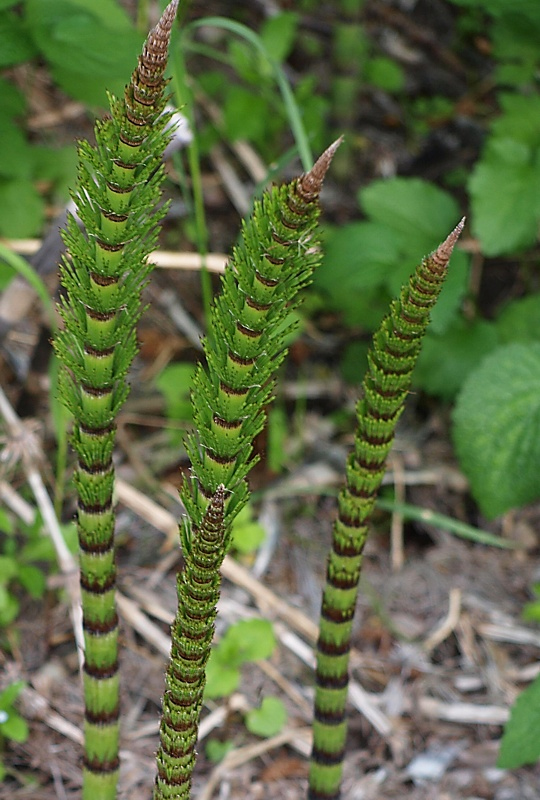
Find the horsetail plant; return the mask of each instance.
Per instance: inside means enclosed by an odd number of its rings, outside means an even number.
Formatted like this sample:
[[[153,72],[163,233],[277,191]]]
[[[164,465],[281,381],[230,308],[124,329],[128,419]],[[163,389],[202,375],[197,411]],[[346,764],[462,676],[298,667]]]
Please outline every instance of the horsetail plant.
[[[195,432],[185,442],[191,462],[191,476],[184,481],[181,494],[187,512],[180,532],[185,565],[178,578],[178,612],[172,627],[171,657],[166,679],[154,800],[187,800],[190,796],[198,727],[220,584],[219,568],[231,544],[231,523],[248,498],[246,475],[257,459],[252,454],[252,441],[262,429],[266,418],[265,407],[272,398],[275,372],[286,355],[285,339],[291,328],[287,316],[298,303],[298,291],[308,285],[320,258],[318,233],[319,195],[326,172],[340,140],[329,147],[308,173],[280,187],[274,187],[255,205],[251,219],[244,223],[242,237],[223,276],[221,294],[214,300],[204,347],[208,368],[199,367],[195,377],[192,398]]]
[[[315,707],[313,732],[314,736],[309,775],[309,800],[334,800],[340,797],[340,792],[347,725],[345,715],[349,675],[348,669],[352,627],[358,591],[363,549],[366,541],[369,521],[384,474],[386,460],[394,439],[397,422],[402,413],[430,313],[442,288],[451,254],[464,225],[463,219],[433,254],[425,258],[402,289],[399,299],[393,301],[389,313],[374,336],[368,359],[368,368],[363,381],[363,395],[357,406],[357,423],[354,448],[347,461],[345,486],[339,495],[337,519],[334,526],[322,602],[317,653]]]
[[[162,155],[169,138],[166,129],[169,116],[164,113],[166,81],[164,77],[170,36],[179,1],[172,0],[149,35],[123,99],[110,98],[111,116],[95,125],[96,148],[83,141],[79,146],[78,183],[74,198],[84,232],[71,216],[64,237],[70,256],[60,267],[61,282],[66,294],[58,305],[65,326],[53,342],[62,366],[59,382],[60,397],[75,418],[71,441],[79,462],[74,477],[78,498],[77,519],[85,652],[83,683],[85,709],[83,787],[83,800],[115,800],[118,776],[119,696],[118,661],[118,619],[115,604],[114,514],[112,500],[114,473],[112,456],[115,440],[115,419],[129,391],[125,377],[137,349],[135,325],[141,314],[141,293],[152,267],[146,261],[156,242],[158,225],[166,209],[157,209],[163,177]]]

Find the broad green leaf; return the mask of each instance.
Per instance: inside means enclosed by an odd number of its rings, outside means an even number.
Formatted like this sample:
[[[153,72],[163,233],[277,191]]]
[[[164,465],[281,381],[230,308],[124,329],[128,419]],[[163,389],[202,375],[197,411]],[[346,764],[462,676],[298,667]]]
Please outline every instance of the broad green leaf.
[[[14,530],[14,525],[13,520],[6,510],[0,508],[0,532],[8,534],[12,534]]]
[[[395,177],[374,182],[359,192],[359,199],[362,207],[372,220],[382,224],[399,236],[401,247],[408,254],[412,254],[416,257],[426,255],[442,241],[459,221],[461,215],[457,204],[453,197],[433,184],[420,179]]]
[[[273,16],[266,20],[261,29],[260,35],[263,43],[270,57],[278,63],[282,63],[288,56],[293,46],[298,24],[298,14],[291,11],[284,11]]]
[[[240,682],[240,671],[237,667],[224,664],[219,657],[214,649],[212,651],[206,667],[206,681],[204,691],[204,697],[211,698],[226,697],[236,690]]]
[[[511,139],[532,146],[540,144],[540,96],[536,95],[527,96],[514,92],[499,94],[498,98],[502,111],[501,116],[495,119],[491,126],[491,132],[493,136],[503,139]]]
[[[33,598],[41,598],[45,592],[46,586],[46,578],[44,572],[36,566],[27,564],[25,565],[20,565],[18,571],[18,579],[21,584]]]
[[[11,707],[19,695],[26,685],[25,681],[17,681],[10,684],[0,692],[0,709],[5,710]]]
[[[189,398],[195,369],[194,365],[188,364],[176,363],[168,366],[162,371],[156,379],[156,386],[164,395],[168,419],[184,421],[191,419],[191,407]]]
[[[276,642],[271,623],[267,620],[257,619],[242,620],[229,628],[218,646],[220,660],[225,663],[239,665],[245,662],[267,658],[271,655],[275,647]]]
[[[0,235],[10,238],[26,238],[39,235],[42,229],[44,212],[44,202],[31,181],[24,179],[0,182],[0,207],[2,211],[0,218]]]
[[[0,628],[9,625],[17,616],[19,612],[19,604],[16,598],[0,583]]]
[[[540,292],[510,302],[500,313],[495,323],[501,343],[536,341],[540,340],[540,327],[538,323],[540,319]]]
[[[505,13],[516,8],[516,3],[512,0],[450,0],[456,5],[465,7],[478,8],[482,9],[495,16]],[[537,0],[519,0],[519,9],[522,14],[527,16],[531,19],[538,18],[540,10],[538,6]]]
[[[413,377],[414,385],[429,393],[447,399],[452,399],[460,389],[470,373],[477,368],[483,358],[496,348],[498,341],[495,326],[491,323],[480,320],[470,324],[460,320],[453,326],[438,336],[433,330],[428,330],[417,363]]]
[[[26,97],[22,91],[8,80],[0,77],[0,93],[1,103],[2,125],[5,124],[4,120],[23,114],[26,108]]]
[[[540,211],[540,157],[538,152],[515,140],[495,138],[488,142],[481,159],[476,165],[469,181],[469,188],[471,196],[473,232],[479,238],[484,254],[490,256],[522,250],[532,245],[536,241]]]
[[[398,92],[403,89],[405,81],[405,76],[402,67],[395,61],[389,58],[380,56],[368,60],[365,66],[364,77],[366,81],[388,92]]]
[[[287,713],[282,701],[275,697],[265,697],[262,702],[260,707],[249,712],[245,718],[245,723],[248,730],[252,733],[259,736],[268,738],[277,735],[283,728],[287,719]]]
[[[6,584],[16,576],[18,571],[18,565],[14,558],[8,556],[0,555],[0,584]]]
[[[36,54],[36,50],[23,22],[19,16],[9,11],[0,11],[0,67],[12,66],[31,59]]]
[[[428,255],[443,241],[458,222],[460,216],[457,204],[451,196],[431,183],[419,179],[393,178],[375,182],[359,192],[360,203],[371,218],[386,229],[384,236],[394,236],[399,254],[386,277],[385,284],[391,296],[398,294],[402,285],[406,282],[422,258]],[[466,291],[469,260],[467,255],[457,248],[452,257],[446,282],[432,314],[431,329],[439,333],[444,332],[458,315],[461,301]]]
[[[49,62],[53,77],[68,94],[84,102],[103,106],[106,102],[105,88],[120,95],[132,71],[141,43],[141,37],[135,30],[126,12],[113,0],[96,0],[90,4],[85,0],[57,0],[53,3],[48,0],[27,0],[26,19],[37,44]]]
[[[454,413],[453,437],[462,469],[469,479],[473,494],[485,516],[492,518],[514,507],[521,506],[540,497],[540,343],[523,344],[515,343],[498,348],[485,359],[477,369],[472,372],[462,388]]]
[[[232,547],[243,554],[247,554],[256,550],[264,540],[266,536],[265,529],[253,518],[253,509],[248,503],[234,519],[232,530]]]
[[[275,129],[275,114],[273,123],[269,117],[269,111],[267,102],[260,94],[240,86],[230,85],[226,93],[223,114],[227,137],[233,141],[243,138],[253,141],[263,141],[269,130]]]
[[[0,111],[0,151],[2,155],[0,159],[0,175],[4,178],[29,178],[30,172],[31,150],[22,131],[11,118],[4,116],[4,112],[2,108]],[[2,216],[4,212],[4,208],[2,208]]]
[[[498,759],[497,766],[504,769],[515,769],[527,764],[535,764],[540,757],[540,738],[538,734],[540,727],[540,674],[534,681],[519,695],[511,710],[511,716],[505,727]]]
[[[205,754],[210,761],[214,763],[218,763],[222,761],[228,753],[234,749],[234,744],[230,739],[223,742],[216,739],[209,739],[205,745]]]
[[[314,275],[314,286],[326,296],[330,308],[341,312],[348,325],[361,325],[365,328],[372,329],[378,324],[387,310],[388,302],[387,292],[382,291],[386,276],[395,264],[399,262],[399,238],[390,230],[383,225],[367,222],[359,222],[328,230],[325,238],[324,255],[322,263]]]
[[[24,719],[14,711],[10,711],[7,721],[0,723],[0,732],[6,737],[17,742],[24,742],[27,740],[29,733],[28,725]]]

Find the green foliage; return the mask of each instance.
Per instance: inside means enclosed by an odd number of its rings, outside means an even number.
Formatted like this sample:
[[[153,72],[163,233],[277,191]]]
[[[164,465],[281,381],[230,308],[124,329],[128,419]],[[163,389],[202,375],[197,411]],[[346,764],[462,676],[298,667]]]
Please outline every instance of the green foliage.
[[[4,690],[0,692],[0,782],[5,776],[5,768],[2,761],[1,754],[5,747],[6,740],[22,743],[27,740],[29,733],[28,726],[24,718],[19,715],[14,706],[19,695],[26,685],[23,681],[17,681],[7,686]]]
[[[220,641],[213,649],[207,665],[207,675],[205,691],[205,696],[209,698],[215,698],[227,696],[237,689],[241,678],[241,667],[245,664],[270,657],[275,648],[276,642],[271,623],[264,619],[242,620],[230,627]]]
[[[454,442],[461,466],[470,481],[473,493],[484,514],[492,518],[514,507],[522,505],[540,497],[540,473],[538,467],[540,463],[540,342],[524,344],[515,343],[499,348],[485,359],[467,380],[459,397],[454,413]]]
[[[181,799],[190,797],[191,779],[195,761],[195,747],[220,586],[220,567],[231,545],[231,525],[249,497],[246,476],[255,460],[252,455],[253,439],[264,427],[266,405],[271,401],[275,372],[286,354],[286,340],[291,328],[290,313],[299,303],[298,291],[308,285],[319,258],[317,230],[318,198],[325,174],[338,142],[326,151],[308,173],[281,187],[273,187],[256,203],[251,218],[243,224],[242,236],[222,277],[221,291],[212,306],[207,335],[203,341],[207,367],[199,366],[193,382],[192,402],[195,430],[185,442],[191,464],[190,476],[184,479],[181,495],[186,511],[180,534],[185,566],[178,579],[178,611],[171,630],[172,639],[171,660],[167,673],[158,756],[158,771],[153,800]],[[221,683],[234,684],[236,666],[229,663],[220,670]],[[252,650],[257,640],[252,636],[235,655],[236,660]]]
[[[283,703],[280,699],[273,697],[264,697],[259,708],[248,712],[245,719],[246,728],[252,733],[259,736],[267,738],[277,735],[283,728],[287,719],[287,714]]]
[[[239,513],[234,520],[232,527],[232,548],[241,554],[249,554],[256,550],[264,540],[266,535],[264,529],[253,516],[253,510],[249,502]]]
[[[20,608],[17,589],[21,587],[32,597],[36,599],[42,598],[46,588],[46,574],[56,562],[56,555],[50,538],[43,533],[43,525],[40,517],[30,526],[20,525],[20,530],[15,527],[9,514],[0,508],[0,627],[6,627],[16,619]],[[76,535],[75,526],[71,524],[63,527],[69,549],[76,550]]]
[[[504,769],[515,769],[526,764],[535,764],[540,757],[540,738],[538,734],[540,723],[540,674],[534,681],[520,694],[512,708],[510,719],[506,724],[501,743],[497,766]]]
[[[331,232],[327,238],[323,262],[315,277],[315,287],[324,291],[331,306],[343,312],[346,322],[351,325],[361,325],[372,330],[379,324],[390,300],[415,268],[417,253],[430,251],[444,236],[459,214],[457,204],[449,194],[429,183],[419,179],[394,178],[374,182],[359,192],[359,203],[368,216],[369,222],[350,223]],[[460,304],[466,290],[469,258],[458,250],[454,255],[452,268],[438,303],[433,312],[432,329],[433,333],[443,333],[457,318]]]
[[[117,0],[95,0],[90,4],[85,0],[25,0],[25,22],[34,45],[45,58],[50,68],[52,76],[61,88],[72,97],[88,104],[104,106],[106,102],[104,83],[113,94],[121,95],[124,87],[126,75],[130,74],[142,44],[142,38],[135,29],[128,15]]]
[[[481,159],[476,166],[469,182],[473,214],[473,230],[480,240],[483,252],[487,255],[507,254],[530,247],[535,242],[540,215],[540,145],[534,148],[514,139],[493,137],[488,141]]]
[[[179,422],[192,421],[192,412],[190,400],[190,395],[195,369],[191,364],[178,364],[169,365],[160,373],[155,382],[157,387],[164,396],[167,417],[170,421]],[[183,432],[171,429],[170,433],[171,443],[177,446],[182,441]]]
[[[401,290],[399,298],[391,303],[390,311],[375,334],[368,358],[368,369],[364,377],[362,396],[356,408],[357,422],[353,452],[347,458],[346,483],[338,498],[338,516],[334,526],[322,602],[317,653],[314,734],[309,776],[310,795],[314,797],[339,797],[347,728],[345,709],[348,688],[351,636],[364,549],[370,519],[384,475],[386,459],[392,445],[398,420],[402,412],[431,312],[440,294],[447,272],[448,261],[463,225],[464,219],[435,251],[424,259]],[[381,209],[389,203],[383,193]]]
[[[85,653],[84,678],[85,724],[84,735],[83,800],[115,800],[119,766],[118,746],[119,728],[118,622],[115,601],[114,511],[113,507],[115,419],[128,393],[126,374],[137,349],[135,325],[141,314],[141,293],[152,267],[146,261],[157,240],[157,226],[166,209],[157,209],[163,177],[162,155],[168,140],[165,128],[170,116],[164,114],[166,82],[164,76],[170,35],[178,4],[171,3],[147,38],[137,66],[121,100],[110,97],[111,116],[95,125],[96,148],[83,141],[79,146],[78,185],[74,196],[83,231],[70,216],[64,238],[72,258],[63,260],[59,274],[65,293],[58,306],[64,325],[53,340],[61,365],[58,383],[61,399],[75,419],[71,441],[78,459],[74,477],[78,498],[77,526],[78,530]],[[76,30],[91,38],[102,14],[113,26],[118,18],[108,0],[100,0],[94,7],[95,19],[83,14],[58,20],[58,30],[48,28],[58,4],[42,6],[39,0],[29,0],[29,9],[37,8],[47,36],[59,36],[65,44]],[[79,2],[59,4],[68,14],[68,6],[81,7]],[[122,31],[117,27],[113,41]],[[84,66],[83,44],[80,63]]]

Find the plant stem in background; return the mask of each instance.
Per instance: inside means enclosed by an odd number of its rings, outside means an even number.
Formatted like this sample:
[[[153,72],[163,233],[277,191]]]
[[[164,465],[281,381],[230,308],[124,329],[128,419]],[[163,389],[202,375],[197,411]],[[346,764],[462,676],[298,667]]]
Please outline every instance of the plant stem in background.
[[[242,237],[222,278],[222,291],[213,304],[209,332],[204,344],[208,368],[198,367],[192,397],[195,432],[186,443],[192,466],[191,476],[183,482],[182,499],[188,513],[183,522],[181,537],[185,566],[178,580],[179,609],[172,627],[171,659],[166,678],[154,800],[187,800],[190,795],[199,720],[205,682],[205,668],[209,656],[220,583],[219,569],[230,544],[231,522],[248,499],[247,474],[256,459],[252,455],[252,440],[262,430],[266,417],[265,407],[272,398],[274,374],[286,354],[285,338],[290,331],[287,316],[298,303],[298,292],[309,283],[320,258],[318,234],[319,196],[325,174],[339,142],[333,144],[309,172],[285,186],[274,187],[255,203],[252,218],[244,224]]]
[[[357,426],[354,449],[347,462],[345,487],[338,498],[338,517],[335,524],[322,601],[320,628],[317,650],[314,738],[309,777],[309,800],[333,800],[339,798],[347,727],[345,713],[349,677],[348,670],[351,634],[357,598],[363,550],[367,536],[369,521],[384,474],[386,459],[392,445],[398,420],[403,410],[413,371],[429,321],[429,314],[441,291],[451,253],[464,225],[463,219],[436,251],[423,260],[401,292],[399,299],[392,302],[390,312],[374,336],[368,359],[368,369],[363,382],[363,396],[357,407]]]
[[[78,496],[78,525],[85,652],[83,681],[85,706],[83,800],[115,800],[119,766],[118,749],[119,688],[118,673],[118,622],[115,601],[114,511],[112,501],[114,474],[112,456],[115,440],[115,418],[129,391],[125,377],[137,348],[135,326],[141,312],[141,293],[151,269],[146,257],[156,244],[158,224],[165,210],[156,210],[163,178],[162,155],[167,143],[164,75],[171,31],[179,1],[172,0],[158,24],[150,33],[123,100],[111,99],[111,117],[96,125],[96,149],[84,142],[79,145],[79,167],[76,206],[85,231],[81,231],[71,216],[64,237],[71,256],[61,264],[61,282],[66,292],[59,308],[65,328],[56,335],[55,348],[62,364],[59,385],[61,399],[74,416],[72,443],[79,461],[74,475]]]

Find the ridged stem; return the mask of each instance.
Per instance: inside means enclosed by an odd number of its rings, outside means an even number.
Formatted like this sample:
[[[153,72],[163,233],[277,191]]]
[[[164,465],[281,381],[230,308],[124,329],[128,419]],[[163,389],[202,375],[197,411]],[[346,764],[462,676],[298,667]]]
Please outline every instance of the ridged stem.
[[[437,299],[446,276],[448,261],[464,224],[463,219],[436,251],[422,261],[397,300],[392,303],[390,312],[375,335],[368,359],[368,369],[363,382],[363,396],[357,407],[357,426],[354,449],[347,462],[345,487],[339,495],[337,519],[335,523],[323,594],[317,652],[314,737],[309,776],[309,800],[335,800],[340,797],[340,792],[347,727],[345,712],[349,678],[349,652],[363,553],[370,518],[385,471],[386,460],[394,439],[397,422],[403,410],[422,340],[428,324],[430,312]]]
[[[66,293],[58,306],[65,325],[54,342],[62,367],[60,385],[61,398],[75,418],[71,442],[79,459],[74,478],[78,496],[78,526],[85,654],[83,681],[85,712],[84,737],[83,800],[115,800],[119,766],[119,743],[118,620],[115,603],[114,512],[112,498],[114,483],[113,454],[116,416],[128,393],[126,375],[137,348],[135,325],[141,313],[141,292],[150,271],[146,258],[155,245],[158,223],[164,211],[156,211],[163,174],[161,158],[168,139],[164,131],[167,116],[163,114],[166,82],[164,76],[170,35],[179,0],[170,3],[157,26],[150,33],[122,101],[111,97],[111,116],[96,125],[96,148],[83,141],[79,147],[78,189],[74,197],[84,232],[71,217],[64,237],[71,257],[61,264],[61,281]]]
[[[320,256],[317,234],[318,198],[324,177],[338,142],[323,154],[311,171],[283,187],[274,187],[255,206],[252,218],[244,224],[242,239],[224,273],[221,292],[212,306],[209,335],[204,344],[208,369],[199,368],[194,383],[192,402],[196,432],[188,439],[187,446],[191,461],[191,477],[183,481],[182,498],[187,511],[181,533],[185,565],[178,582],[179,610],[173,626],[171,664],[167,674],[154,800],[187,800],[190,796],[199,718],[205,682],[204,670],[209,656],[220,583],[219,569],[230,544],[231,522],[248,498],[246,475],[254,462],[251,443],[265,422],[265,407],[271,399],[274,375],[285,354],[284,339],[288,331],[286,319],[291,308],[298,304],[298,291],[309,283]]]

